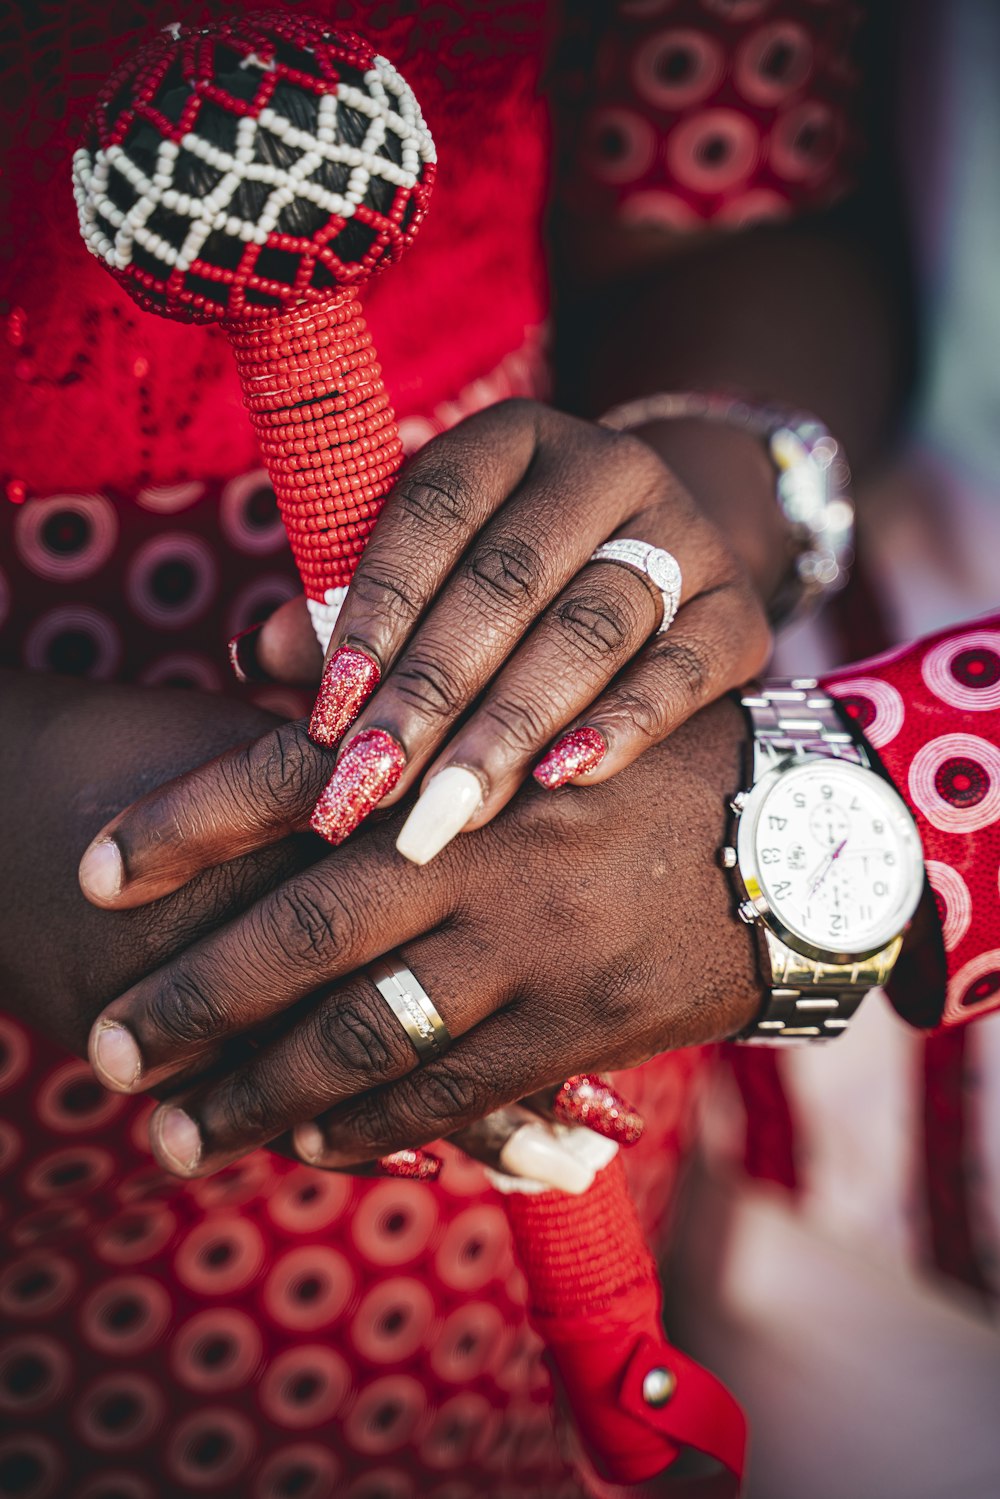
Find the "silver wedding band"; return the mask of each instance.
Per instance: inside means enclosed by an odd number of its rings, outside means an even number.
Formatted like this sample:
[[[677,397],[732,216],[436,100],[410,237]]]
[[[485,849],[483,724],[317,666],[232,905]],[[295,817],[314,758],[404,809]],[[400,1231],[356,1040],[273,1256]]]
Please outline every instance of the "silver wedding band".
[[[380,994],[405,1030],[421,1061],[429,1060],[442,1054],[453,1040],[444,1021],[426,992],[411,970],[396,955],[390,954],[369,965],[366,971]]]
[[[676,558],[669,551],[636,539],[618,538],[607,541],[597,548],[590,558],[590,562],[612,562],[629,567],[647,579],[660,594],[663,602],[663,616],[655,634],[660,635],[666,632],[673,622],[680,604],[682,588],[682,573]]]

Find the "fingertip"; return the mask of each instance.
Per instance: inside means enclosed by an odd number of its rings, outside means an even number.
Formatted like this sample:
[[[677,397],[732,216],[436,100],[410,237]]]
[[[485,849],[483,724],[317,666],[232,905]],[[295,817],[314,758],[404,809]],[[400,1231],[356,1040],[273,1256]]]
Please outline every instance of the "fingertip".
[[[142,1076],[143,1067],[141,1054],[137,1044],[126,1027],[113,1020],[100,1020],[92,1027],[88,1043],[88,1053],[92,1068],[101,1084],[111,1091],[130,1094],[134,1091]]]
[[[483,789],[479,778],[473,771],[461,766],[453,765],[446,767],[430,779],[409,814],[397,838],[396,849],[406,859],[419,866],[426,865],[444,849],[468,824],[483,805]]]
[[[560,737],[536,766],[532,774],[537,783],[547,790],[556,789],[575,779],[596,769],[604,759],[608,746],[604,737],[593,725],[581,725]]]
[[[324,1137],[318,1126],[312,1121],[297,1125],[292,1133],[292,1142],[294,1151],[304,1162],[314,1165],[321,1164],[324,1150]]]
[[[114,905],[121,894],[125,879],[124,863],[119,845],[112,837],[103,836],[93,841],[85,851],[79,864],[78,877],[82,892],[95,904],[105,906]]]

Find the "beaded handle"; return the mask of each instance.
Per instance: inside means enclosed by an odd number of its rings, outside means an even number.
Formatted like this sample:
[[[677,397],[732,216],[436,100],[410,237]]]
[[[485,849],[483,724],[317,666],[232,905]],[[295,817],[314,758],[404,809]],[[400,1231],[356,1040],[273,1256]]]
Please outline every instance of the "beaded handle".
[[[357,562],[402,461],[402,445],[355,289],[348,286],[320,305],[303,304],[263,323],[227,322],[224,326],[235,354],[246,405],[272,483],[319,641],[326,647]]]
[[[171,27],[120,68],[100,92],[85,142],[74,155],[74,188],[85,242],[142,307],[176,319],[222,323],[234,351],[247,407],[278,501],[318,636],[325,649],[345,590],[403,456],[398,431],[356,295],[357,283],[403,253],[423,218],[434,173],[434,147],[412,92],[391,64],[353,33],[334,32],[314,18],[279,13],[243,16],[210,28]],[[655,1266],[635,1225],[628,1287],[620,1286],[621,1257],[606,1224],[636,1223],[623,1178],[616,1170],[583,1198],[508,1207],[535,1314],[542,1316],[563,1276],[578,1336],[615,1340],[631,1349],[639,1327],[658,1338]],[[623,1453],[594,1412],[608,1394],[572,1378],[574,1359],[561,1359],[571,1405],[605,1471],[626,1478],[637,1470],[634,1451]],[[639,1464],[651,1473],[671,1460],[677,1448],[658,1436]],[[638,1317],[632,1292],[636,1278],[647,1293]],[[579,1285],[572,1268],[587,1263],[591,1273]],[[554,1348],[559,1343],[557,1323],[548,1326]]]

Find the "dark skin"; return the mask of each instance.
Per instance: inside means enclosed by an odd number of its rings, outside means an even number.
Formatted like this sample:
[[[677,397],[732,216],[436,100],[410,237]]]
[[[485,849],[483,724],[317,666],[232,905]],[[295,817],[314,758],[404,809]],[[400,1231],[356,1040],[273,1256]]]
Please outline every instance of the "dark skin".
[[[608,314],[594,327],[590,354],[575,360],[575,368],[602,372],[599,386],[592,373],[570,398],[582,409],[597,411],[611,400],[678,385],[742,384],[818,410],[860,457],[871,452],[891,413],[898,377],[895,333],[877,261],[857,239],[833,236],[819,227],[807,235],[776,230],[700,246],[664,259],[663,243],[634,258],[634,245],[598,256],[611,273],[594,305]],[[182,892],[180,905],[158,903],[149,914],[134,912],[139,941],[126,938],[120,948],[107,938],[106,917],[85,911],[81,898],[62,889],[63,873],[104,822],[152,783],[209,757],[225,743],[243,742],[259,725],[247,725],[247,710],[192,697],[183,716],[153,703],[157,695],[122,688],[115,711],[128,733],[110,732],[104,689],[12,682],[5,692],[5,756],[20,754],[18,775],[5,775],[4,824],[9,846],[20,848],[16,897],[3,908],[0,947],[9,977],[7,1002],[80,1049],[84,1012],[93,1015],[111,998],[242,905],[252,907],[258,886],[222,907],[211,877]],[[684,949],[662,954],[686,974],[720,962],[732,980],[702,995],[700,1035],[692,1027],[687,982],[679,980],[671,1004],[683,1006],[675,1025],[674,1008],[654,1038],[654,1017],[645,1015],[642,1034],[617,1035],[611,1049],[589,1051],[585,1065],[606,1066],[678,1043],[718,1036],[734,1030],[753,1009],[755,988],[748,935],[731,921],[729,889],[711,861],[723,831],[722,802],[739,781],[736,747],[744,730],[726,705],[703,716],[604,786],[549,795],[533,791],[510,804],[512,835],[538,817],[566,819],[570,829],[591,828],[595,839],[620,816],[621,859],[628,859],[628,841],[657,834],[656,849],[670,844],[677,899],[711,878],[715,897],[677,911],[673,937]],[[524,834],[486,846],[484,831],[458,841],[423,871],[410,871],[390,852],[395,820],[362,832],[335,857],[347,869],[363,858],[366,878],[391,867],[393,890],[407,891],[410,904],[384,942],[354,946],[357,962],[455,916],[440,891],[459,888],[474,935],[489,930],[489,1007],[508,1002],[507,979],[531,943],[548,954],[562,928],[525,924],[528,900],[518,892],[549,889],[554,913],[586,878],[592,895],[568,945],[566,969],[578,990],[582,936],[599,905],[623,912],[625,888],[638,903],[641,892],[616,869],[608,891],[595,890],[583,838],[554,874],[550,831],[537,849]],[[669,466],[663,482],[673,504],[691,504],[723,537],[734,577],[749,578],[764,602],[784,568],[788,536],[774,503],[773,476],[756,442],[742,434],[684,425],[647,434]],[[247,853],[278,835],[259,825],[260,784],[232,795],[225,784],[202,801],[198,825],[218,830],[217,858]],[[169,820],[156,831],[154,845],[165,858],[152,878],[124,889],[127,904],[173,888],[214,857],[195,841],[188,853],[178,853]],[[283,610],[263,635],[261,659],[283,676],[309,676],[316,668],[315,648]],[[48,690],[63,728],[53,735],[43,778],[35,743],[39,695]],[[556,482],[550,498],[563,538],[572,538],[577,485]],[[703,693],[690,693],[659,727],[663,733],[728,682],[721,672]],[[543,1080],[553,1082],[584,1065],[573,1036]],[[551,1044],[523,1029],[511,1038],[509,1050],[551,1056]],[[88,784],[101,783],[101,796],[84,801],[77,776],[86,768],[80,757],[89,741],[95,746]],[[333,767],[332,753],[317,751],[310,771],[309,800]],[[580,447],[571,423],[564,423],[551,456],[558,467],[560,441],[570,466]],[[710,620],[699,632],[702,655],[712,664],[719,635]],[[336,944],[324,957],[324,977],[348,973]],[[656,623],[649,591],[635,593],[632,608],[647,611],[649,629]],[[760,629],[761,608],[742,588],[744,615]],[[433,964],[424,972],[446,1014],[445,990]],[[651,460],[636,441],[627,448],[647,479]],[[749,667],[731,650],[725,663],[729,682]],[[468,1014],[456,1027],[473,1026],[467,1036],[486,1034],[481,1014]],[[727,719],[728,727],[718,744],[701,743],[701,735]],[[294,862],[303,855],[279,841],[273,857]],[[186,913],[176,929],[155,925],[175,910]],[[267,855],[263,866],[254,861],[254,879],[274,878]],[[296,979],[292,1002],[309,990],[308,973]],[[529,1090],[531,1080],[512,1080],[508,1099]],[[420,1137],[441,1134],[448,1125],[436,1120]],[[164,733],[171,711],[178,726],[173,742]],[[239,1148],[248,1149],[262,1135],[249,1129]],[[683,806],[685,821],[658,824]],[[565,1034],[558,1015],[548,1010],[554,1033]],[[691,802],[693,773],[705,799]],[[521,1005],[521,1027],[533,1023],[527,1006]],[[616,583],[639,584],[620,568]],[[609,759],[593,779],[619,768]],[[500,1035],[507,1007],[491,1023]],[[523,752],[513,780],[520,778],[528,757]],[[265,755],[265,770],[274,775],[273,756]],[[625,917],[615,923],[614,937],[628,925]],[[607,974],[594,973],[598,995]],[[483,459],[495,470],[495,455],[487,451]],[[459,1057],[466,1042],[459,1041],[450,1056]],[[36,955],[48,943],[43,969]],[[21,880],[21,868],[33,870],[31,880]],[[752,651],[762,655],[762,633]],[[240,1152],[230,1138],[228,1154]]]
[[[199,1175],[324,1112],[325,1165],[346,1166],[455,1131],[503,1102],[532,1092],[572,1071],[632,1065],[665,1048],[721,1036],[745,1023],[758,1000],[750,939],[730,918],[731,894],[712,855],[725,827],[725,795],[740,778],[743,718],[729,702],[711,707],[628,771],[590,794],[525,795],[478,840],[462,840],[424,872],[407,865],[392,850],[398,812],[306,869],[320,844],[287,836],[304,823],[330,761],[295,724],[271,731],[250,750],[233,748],[196,775],[148,794],[119,828],[130,869],[161,859],[165,826],[176,830],[167,860],[177,891],[152,905],[110,915],[87,905],[75,888],[74,863],[96,818],[123,786],[132,792],[243,736],[265,716],[230,703],[183,694],[86,688],[49,679],[8,677],[3,692],[25,730],[5,735],[0,769],[33,807],[41,841],[25,837],[26,825],[8,817],[2,830],[19,879],[18,907],[0,949],[9,1007],[78,1051],[108,985],[133,985],[104,1015],[133,1025],[148,1065],[137,1087],[164,1093],[217,1061],[219,1046],[279,1018],[278,1035],[247,1061],[236,1050],[218,1079],[182,1093],[205,1135]],[[402,943],[405,956],[435,975],[435,996],[457,1040],[444,1059],[421,1068],[367,981],[349,977],[363,962]],[[272,848],[183,881],[210,858],[195,787],[243,809],[249,835]],[[708,920],[722,935],[708,962],[687,936]],[[650,819],[644,808],[664,782],[672,788],[661,818]],[[281,754],[283,776],[268,777],[262,755]],[[152,1131],[160,1162],[177,1169]]]
[[[4,1008],[77,1053],[84,1053],[90,1025],[109,993],[133,983],[306,864],[316,851],[312,839],[289,840],[206,874],[156,905],[111,917],[88,904],[78,889],[77,864],[97,822],[117,808],[122,797],[137,795],[274,724],[273,716],[243,703],[186,692],[101,686],[59,678],[2,672],[0,684],[4,732],[0,737],[0,781],[14,792],[0,801],[0,839],[12,878],[6,885],[0,929],[0,971]]]

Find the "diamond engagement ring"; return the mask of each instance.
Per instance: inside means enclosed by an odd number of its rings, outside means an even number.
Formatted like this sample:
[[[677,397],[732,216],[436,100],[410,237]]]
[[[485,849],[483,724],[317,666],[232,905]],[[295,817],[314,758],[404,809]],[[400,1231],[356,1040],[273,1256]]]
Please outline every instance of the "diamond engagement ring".
[[[390,954],[367,966],[366,971],[380,994],[405,1030],[421,1062],[441,1055],[451,1042],[451,1036],[443,1019],[424,989],[410,969],[396,955]]]
[[[636,539],[611,539],[597,548],[590,558],[590,562],[615,562],[629,567],[647,579],[661,595],[663,603],[663,616],[655,634],[660,635],[669,629],[674,619],[681,600],[682,576],[680,567],[676,559],[669,551]]]

